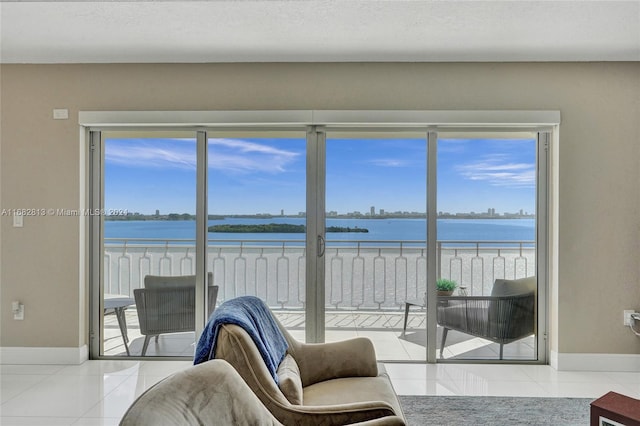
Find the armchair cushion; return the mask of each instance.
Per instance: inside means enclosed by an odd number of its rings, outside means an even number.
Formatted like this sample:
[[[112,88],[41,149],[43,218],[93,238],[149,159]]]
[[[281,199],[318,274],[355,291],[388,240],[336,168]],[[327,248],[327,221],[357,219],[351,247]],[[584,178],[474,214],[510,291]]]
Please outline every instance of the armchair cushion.
[[[528,277],[515,280],[497,279],[495,281],[492,289],[491,296],[501,296],[499,297],[511,296],[533,292],[536,290],[536,276],[532,277]]]
[[[196,283],[196,279],[195,275],[175,276],[166,276],[146,275],[144,278],[144,288],[149,289],[183,287],[187,286],[191,287],[195,287]],[[211,275],[208,279],[209,286],[210,285],[212,277]]]
[[[303,386],[308,386],[321,381],[344,377],[376,377],[379,373],[373,345],[370,339],[363,337],[354,338],[342,341],[319,344],[309,344],[297,341],[285,332],[289,345],[289,351],[299,365]]]
[[[365,403],[374,401],[377,406],[385,404],[391,412],[401,413],[401,407],[393,389],[389,384],[389,381],[385,374],[377,377],[348,377],[324,381],[304,388],[304,397],[305,405],[322,406],[332,406],[342,404],[347,400],[351,403]]]
[[[278,368],[277,372],[279,380],[278,385],[280,389],[289,402],[295,405],[302,405],[303,401],[303,391],[299,368],[293,357],[289,354],[287,354]]]

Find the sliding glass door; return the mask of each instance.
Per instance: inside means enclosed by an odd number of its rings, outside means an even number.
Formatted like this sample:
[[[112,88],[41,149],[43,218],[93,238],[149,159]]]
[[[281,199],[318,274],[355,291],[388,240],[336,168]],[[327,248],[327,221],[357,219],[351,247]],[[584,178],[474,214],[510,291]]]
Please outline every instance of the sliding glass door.
[[[284,325],[298,338],[305,340],[306,256],[306,140],[304,131],[291,132],[287,131],[199,132],[205,137],[206,150],[198,150],[198,132],[111,131],[93,134],[99,151],[95,155],[99,164],[95,178],[96,203],[106,214],[95,216],[97,249],[102,259],[95,276],[96,290],[99,294],[98,309],[99,356],[189,357],[193,355],[197,324],[197,307],[202,305],[207,316],[221,303],[231,298],[247,295],[260,297],[270,306]],[[205,248],[198,247],[197,197],[207,201]],[[206,265],[206,304],[197,297],[196,276],[201,258]],[[206,185],[199,184],[198,162],[206,164]],[[207,188],[206,193],[198,195],[198,188]],[[206,158],[198,159],[206,151]]]
[[[306,175],[306,141],[304,132],[268,132],[264,131],[224,132],[207,132],[208,140],[208,230],[207,237],[208,245],[207,268],[220,303],[235,297],[247,295],[256,296],[265,301],[285,327],[300,340],[305,340],[305,307]]]
[[[437,307],[438,339],[438,355],[440,359],[515,360],[537,360],[537,328],[538,260],[537,256],[538,204],[538,133],[498,132],[438,133],[438,241],[437,245],[438,283],[444,290],[454,290],[449,296],[439,297]]]
[[[350,337],[367,336],[374,342],[378,358],[382,360],[425,360],[426,354],[426,223],[426,170],[427,148],[426,132],[362,132],[328,131],[326,145],[326,179],[325,320],[326,340],[339,340]],[[406,319],[404,315],[406,303],[412,303],[410,315]]]
[[[104,214],[96,217],[101,223],[102,280],[99,315],[101,326],[100,355],[189,356],[193,353],[195,322],[195,302],[196,268],[195,249],[196,227],[196,140],[194,132],[163,132],[139,134],[128,132],[102,132],[103,165],[103,202]]]
[[[537,361],[541,356],[540,329],[544,329],[544,279],[546,268],[544,248],[546,199],[546,150],[549,133],[500,129],[491,132],[465,129],[458,131],[429,128],[361,128],[310,126],[302,128],[223,128],[180,130],[117,129],[90,132],[96,166],[92,175],[92,209],[102,213],[92,218],[94,307],[92,356],[192,357],[198,332],[219,303],[245,294],[262,298],[281,322],[299,340],[311,342],[334,341],[356,336],[371,337],[380,360],[415,361]]]

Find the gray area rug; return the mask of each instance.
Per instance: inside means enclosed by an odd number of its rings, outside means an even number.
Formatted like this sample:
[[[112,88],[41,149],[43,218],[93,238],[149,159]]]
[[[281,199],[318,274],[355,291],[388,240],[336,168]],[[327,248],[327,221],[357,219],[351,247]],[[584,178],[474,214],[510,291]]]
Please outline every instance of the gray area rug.
[[[413,426],[434,425],[554,425],[562,426],[590,425],[590,403],[595,399],[583,398],[539,398],[517,397],[489,397],[481,396],[477,397],[457,396],[399,396],[403,410],[409,425]]]

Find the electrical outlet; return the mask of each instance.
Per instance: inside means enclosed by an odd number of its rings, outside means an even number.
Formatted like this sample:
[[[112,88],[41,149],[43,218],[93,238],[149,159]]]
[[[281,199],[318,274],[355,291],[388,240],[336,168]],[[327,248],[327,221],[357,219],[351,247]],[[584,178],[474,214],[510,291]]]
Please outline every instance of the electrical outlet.
[[[14,320],[24,320],[24,304],[23,304],[18,301],[14,301],[13,303],[12,301],[12,309]]]
[[[624,310],[623,313],[624,313],[623,320],[623,325],[626,326],[630,326],[631,324],[631,315],[637,313],[633,310]]]

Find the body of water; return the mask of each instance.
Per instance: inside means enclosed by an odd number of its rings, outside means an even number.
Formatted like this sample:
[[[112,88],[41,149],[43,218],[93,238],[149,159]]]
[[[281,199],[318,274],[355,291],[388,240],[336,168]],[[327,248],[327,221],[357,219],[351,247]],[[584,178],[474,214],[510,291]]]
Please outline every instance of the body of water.
[[[438,219],[438,241],[535,241],[535,219]],[[369,233],[327,233],[326,237],[327,241],[407,241],[412,240],[424,241],[426,237],[426,221],[422,219],[327,219],[327,226],[368,228]],[[105,221],[104,238],[132,239],[180,239],[195,240],[196,232],[195,221]],[[208,240],[258,240],[263,241],[304,240],[304,234],[278,233],[209,233]],[[265,219],[228,218],[221,220],[210,220],[208,225],[227,224],[265,224],[274,223],[305,224],[305,218],[276,217]]]
[[[424,219],[328,219],[327,226],[368,228],[369,233],[327,233],[326,268],[327,304],[336,308],[396,309],[401,301],[423,295],[426,287],[427,259],[425,248],[426,224]],[[302,308],[304,299],[305,262],[304,233],[209,233],[209,248],[207,267],[213,274],[215,284],[220,286],[219,301],[245,294],[257,295],[267,301],[269,306]],[[535,275],[536,262],[533,242],[522,247],[518,242],[535,240],[535,219],[448,219],[438,221],[438,240],[467,242],[443,244],[439,249],[439,272],[443,277],[453,279],[474,295],[488,295],[496,278],[517,278]],[[195,273],[195,221],[105,221],[105,263],[105,287],[109,293],[132,295],[135,288],[142,288],[144,275],[187,275]],[[209,221],[209,225],[220,224],[262,224],[277,223],[304,224],[305,218],[279,218],[265,219],[229,219]],[[489,243],[475,244],[489,241],[502,241],[498,244]],[[123,239],[127,239],[127,246],[123,247]]]

